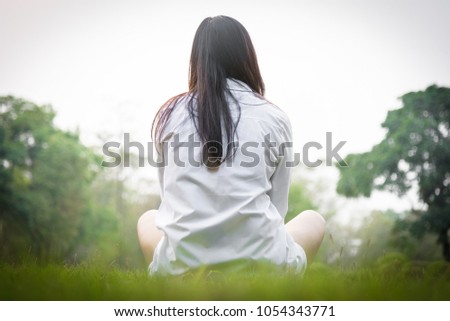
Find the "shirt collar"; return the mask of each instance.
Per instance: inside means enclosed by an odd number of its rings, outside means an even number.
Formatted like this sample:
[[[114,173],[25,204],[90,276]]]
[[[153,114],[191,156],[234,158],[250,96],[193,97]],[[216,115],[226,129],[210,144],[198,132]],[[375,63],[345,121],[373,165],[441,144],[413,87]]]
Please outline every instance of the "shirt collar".
[[[227,78],[227,85],[230,90],[240,91],[249,92],[253,92],[251,88],[245,83],[242,81],[232,78]]]

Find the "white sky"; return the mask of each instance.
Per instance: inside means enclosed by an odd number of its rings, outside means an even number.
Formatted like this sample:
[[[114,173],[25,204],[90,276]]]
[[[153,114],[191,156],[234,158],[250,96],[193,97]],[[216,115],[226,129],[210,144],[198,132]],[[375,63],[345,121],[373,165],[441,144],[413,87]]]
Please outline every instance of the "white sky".
[[[145,142],[149,137],[151,121],[158,107],[170,97],[187,89],[188,62],[193,36],[199,24],[205,17],[222,14],[236,18],[247,28],[254,42],[267,90],[266,97],[287,112],[293,124],[295,147],[312,140],[325,144],[325,132],[331,131],[336,141],[347,140],[341,154],[366,151],[382,139],[384,132],[380,126],[389,109],[401,107],[397,98],[406,92],[425,89],[429,85],[450,86],[450,1],[440,0],[417,1],[355,0],[263,1],[140,1],[136,0],[120,1],[93,0],[87,1],[51,0],[0,0],[0,95],[11,94],[40,103],[51,103],[57,111],[57,124],[64,129],[80,129],[83,141],[89,144],[99,143],[96,135],[105,134],[117,137],[123,132],[130,132],[133,139]]]

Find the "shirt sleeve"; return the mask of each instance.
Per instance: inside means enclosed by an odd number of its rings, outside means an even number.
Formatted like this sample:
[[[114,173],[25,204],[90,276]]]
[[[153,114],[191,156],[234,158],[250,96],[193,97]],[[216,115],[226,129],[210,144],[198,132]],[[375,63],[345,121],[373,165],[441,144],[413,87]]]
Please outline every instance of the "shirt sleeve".
[[[293,165],[293,161],[294,155],[293,151],[292,132],[290,121],[286,116],[277,136],[277,163],[276,168],[270,179],[272,187],[268,194],[272,202],[277,209],[279,213],[283,218],[286,216],[288,209],[288,200],[291,175],[291,169]]]
[[[161,148],[160,151],[157,151],[157,164],[159,164],[157,169],[158,173],[158,177],[160,189],[160,195],[162,199],[164,195],[164,182],[165,158],[163,154],[164,150],[164,148],[163,144],[160,144]]]

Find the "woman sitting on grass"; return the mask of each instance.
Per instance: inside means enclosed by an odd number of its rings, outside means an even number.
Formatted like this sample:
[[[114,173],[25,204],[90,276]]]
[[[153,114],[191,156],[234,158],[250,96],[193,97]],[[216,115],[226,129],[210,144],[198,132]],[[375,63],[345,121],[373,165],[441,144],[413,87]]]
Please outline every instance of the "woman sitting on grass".
[[[189,91],[172,98],[161,107],[153,123],[153,133],[160,159],[164,166],[158,167],[162,201],[158,210],[151,210],[142,215],[137,225],[140,244],[149,265],[150,274],[176,275],[207,266],[218,266],[233,262],[268,262],[302,274],[317,251],[323,238],[326,223],[320,214],[310,210],[303,212],[285,225],[284,220],[288,207],[288,197],[292,151],[291,127],[287,114],[264,98],[264,84],[260,74],[255,51],[247,30],[235,19],[223,15],[203,20],[196,32],[190,57]]]

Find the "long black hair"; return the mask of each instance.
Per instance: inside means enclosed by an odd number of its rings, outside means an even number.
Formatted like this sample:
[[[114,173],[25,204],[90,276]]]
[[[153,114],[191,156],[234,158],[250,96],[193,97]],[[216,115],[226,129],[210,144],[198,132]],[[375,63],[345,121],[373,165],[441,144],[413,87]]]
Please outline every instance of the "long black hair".
[[[170,115],[179,100],[184,97],[188,98],[187,107],[203,145],[202,158],[205,165],[212,168],[217,167],[227,159],[233,156],[233,151],[229,149],[224,150],[223,144],[225,138],[227,142],[233,142],[240,116],[240,108],[238,102],[239,116],[237,120],[233,120],[226,98],[226,94],[230,94],[227,84],[227,78],[232,78],[244,82],[257,94],[263,96],[265,89],[259,68],[255,51],[248,32],[240,22],[228,16],[217,16],[204,19],[196,31],[191,52],[189,74],[189,91],[171,98],[159,110],[153,122],[152,130],[155,142],[159,142]]]

